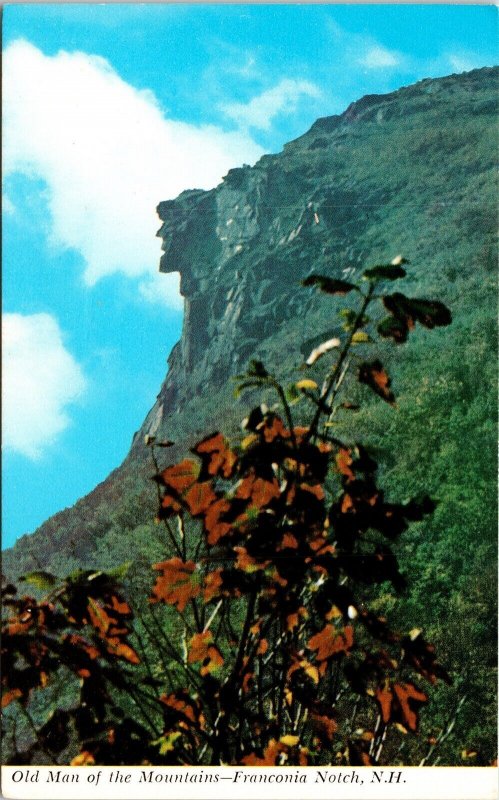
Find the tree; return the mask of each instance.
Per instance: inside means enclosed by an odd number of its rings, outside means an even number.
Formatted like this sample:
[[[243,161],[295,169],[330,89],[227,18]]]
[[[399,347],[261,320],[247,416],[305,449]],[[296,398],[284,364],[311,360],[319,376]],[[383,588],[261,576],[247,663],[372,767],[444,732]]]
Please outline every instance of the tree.
[[[406,275],[401,257],[366,270],[359,285],[312,273],[303,284],[331,295],[358,297],[357,309],[344,309],[342,338],[330,338],[313,349],[303,367],[313,373],[285,388],[260,361],[252,361],[246,374],[238,377],[238,393],[249,389],[276,398],[275,406],[259,402],[243,422],[243,440],[230,442],[219,430],[196,444],[191,457],[162,469],[158,460],[170,443],[145,437],[154,461],[158,494],[158,521],[166,527],[170,550],[164,560],[154,565],[156,576],[147,608],[135,603],[135,617],[118,584],[123,575],[79,571],[62,582],[40,571],[25,578],[51,587],[47,599],[16,598],[15,586],[6,587],[6,605],[13,610],[5,628],[4,705],[17,701],[37,735],[29,749],[13,755],[13,763],[28,762],[41,750],[51,759],[72,757],[72,763],[233,764],[373,764],[395,760],[397,744],[392,732],[417,734],[419,711],[429,698],[419,681],[451,680],[418,628],[405,635],[393,631],[386,619],[369,608],[376,587],[389,581],[398,592],[406,585],[391,544],[414,522],[420,521],[435,508],[428,496],[390,503],[376,481],[377,463],[362,444],[342,441],[334,435],[337,416],[354,413],[359,405],[346,397],[353,381],[365,385],[390,406],[397,404],[389,375],[378,357],[367,359],[359,355],[380,337],[402,345],[417,323],[429,329],[451,323],[450,311],[439,301],[409,298],[400,292],[384,293],[382,287]],[[41,726],[27,712],[33,689],[43,689],[62,667],[81,679],[79,702],[66,710],[59,709]],[[389,313],[374,324],[366,314],[381,305]],[[319,367],[334,355],[320,386],[316,379]],[[300,424],[294,419],[301,407]]]

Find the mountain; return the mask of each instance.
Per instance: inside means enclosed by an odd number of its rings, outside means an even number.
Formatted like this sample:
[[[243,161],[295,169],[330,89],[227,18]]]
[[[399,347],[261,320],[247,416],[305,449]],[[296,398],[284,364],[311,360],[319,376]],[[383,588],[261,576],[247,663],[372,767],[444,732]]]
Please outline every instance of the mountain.
[[[281,377],[291,379],[315,344],[342,331],[337,310],[345,306],[300,285],[312,271],[343,279],[358,278],[364,267],[387,262],[400,253],[411,261],[402,290],[413,296],[442,299],[453,311],[452,326],[427,333],[419,328],[406,345],[381,347],[399,403],[396,412],[359,387],[355,389],[364,407],[339,426],[341,435],[367,442],[379,456],[385,485],[396,499],[428,491],[438,502],[432,521],[409,532],[397,551],[411,583],[409,593],[397,604],[387,588],[378,605],[412,625],[424,625],[471,698],[462,725],[467,744],[488,749],[494,724],[496,510],[495,429],[496,196],[495,169],[498,70],[488,68],[434,80],[429,79],[386,95],[369,95],[350,105],[343,114],[319,119],[306,134],[286,145],[280,154],[264,156],[255,166],[230,170],[220,185],[211,191],[191,190],[158,205],[164,253],[159,270],[180,272],[185,309],[182,337],[170,354],[168,375],[123,464],[73,508],[60,512],[4,553],[4,572],[12,577],[40,567],[62,575],[79,566],[106,567],[132,559],[134,575],[147,586],[148,564],[164,557],[166,542],[154,520],[157,499],[150,451],[144,441],[147,434],[176,442],[164,452],[164,464],[175,462],[200,436],[219,429],[235,437],[253,399],[249,396],[233,399],[233,376],[244,370],[249,358],[257,358]],[[440,712],[448,714],[450,699],[442,696]]]

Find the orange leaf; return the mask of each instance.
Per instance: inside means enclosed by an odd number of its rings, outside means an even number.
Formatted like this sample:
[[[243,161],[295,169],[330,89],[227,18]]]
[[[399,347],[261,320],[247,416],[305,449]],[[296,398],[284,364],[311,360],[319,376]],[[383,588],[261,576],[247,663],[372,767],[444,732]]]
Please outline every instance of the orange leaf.
[[[340,632],[333,626],[328,624],[318,633],[310,639],[307,646],[313,650],[317,650],[316,657],[318,661],[324,661],[339,654],[346,653],[353,647],[353,630],[352,626],[347,626]]]
[[[199,673],[203,676],[214,671],[223,665],[224,661],[223,657],[218,648],[213,643],[213,638],[210,630],[194,635],[189,642],[188,655],[188,663],[202,662],[202,666]]]
[[[152,591],[154,596],[150,598],[150,602],[163,601],[168,604],[177,606],[178,610],[182,612],[189,601],[197,596],[201,591],[195,575],[196,565],[193,561],[183,562],[179,557],[174,558],[154,565],[154,569],[160,570],[162,574],[158,576]]]
[[[223,583],[222,574],[222,569],[218,569],[205,575],[204,582],[204,598],[205,602],[208,602],[215,597],[219,595],[219,590]]]
[[[8,691],[2,695],[1,708],[3,709],[13,701],[21,697],[22,696],[22,692],[19,688],[15,688]]]
[[[126,601],[120,601],[114,594],[111,598],[111,608],[119,614],[124,616],[132,614],[130,607]]]
[[[351,455],[351,450],[348,448],[340,448],[338,453],[336,457],[336,461],[339,472],[350,480],[355,480],[355,473],[351,470],[351,465],[353,462]]]
[[[211,486],[211,482],[207,481],[207,482],[196,483],[189,489],[184,498],[184,499],[188,506],[190,512],[193,517],[203,515],[213,503],[217,500],[217,496]]]
[[[230,478],[237,462],[237,456],[230,449],[227,445],[227,441],[219,432],[204,439],[193,448],[193,452],[201,456],[203,461],[203,466],[207,470],[208,474],[214,476],[219,475],[225,478]]]
[[[185,459],[181,462],[167,468],[161,473],[161,477],[164,484],[175,491],[181,493],[190,487],[196,482],[199,472],[198,466],[193,460]]]
[[[236,497],[240,499],[249,499],[252,505],[261,508],[267,505],[271,500],[280,496],[280,490],[278,481],[274,478],[271,482],[251,474],[243,479],[237,488]]]
[[[364,362],[359,369],[359,381],[369,386],[374,392],[391,405],[395,405],[395,397],[390,388],[391,380],[378,359],[370,363]]]
[[[419,690],[411,683],[396,683],[393,687],[393,691],[399,704],[402,717],[402,723],[407,726],[410,730],[415,731],[417,728],[418,720],[417,709],[416,711],[411,707],[426,703],[428,699],[427,695]]]
[[[268,641],[265,639],[261,639],[258,646],[257,651],[256,650],[257,655],[262,655],[266,653],[268,649]]]
[[[298,541],[294,535],[286,532],[283,536],[281,544],[278,549],[297,549],[299,544]]]
[[[93,755],[88,751],[82,751],[81,753],[74,757],[70,763],[70,766],[87,766],[95,764],[95,759]]]
[[[222,538],[230,533],[233,526],[229,523],[221,520],[221,517],[231,509],[231,504],[226,498],[221,498],[210,505],[204,517],[204,526],[207,533],[207,541],[209,545],[214,545]]]
[[[242,758],[241,763],[248,766],[275,766],[278,757],[283,748],[274,738],[268,744],[263,753],[263,758],[258,757],[255,753],[249,755]]]
[[[246,572],[251,573],[264,569],[269,565],[270,561],[268,560],[262,562],[257,560],[248,554],[246,548],[238,546],[233,548],[237,555],[237,559],[235,564],[236,568]]]
[[[393,696],[389,683],[387,682],[384,687],[378,686],[375,693],[375,698],[379,705],[382,719],[385,724],[386,724],[390,721]]]
[[[300,489],[309,493],[316,497],[319,502],[323,500],[325,495],[322,486],[319,484],[312,485],[305,483],[300,483]]]
[[[272,416],[270,419],[266,417],[263,429],[264,438],[267,443],[271,443],[276,437],[289,438],[290,432],[285,428],[281,419],[277,416]]]
[[[125,643],[118,640],[112,647],[112,651],[116,656],[124,659],[130,663],[136,664],[140,663],[140,659],[134,649]]]
[[[312,712],[311,717],[311,721],[315,731],[320,740],[325,743],[327,742],[331,742],[338,727],[337,722],[331,717],[324,714],[317,714]]]

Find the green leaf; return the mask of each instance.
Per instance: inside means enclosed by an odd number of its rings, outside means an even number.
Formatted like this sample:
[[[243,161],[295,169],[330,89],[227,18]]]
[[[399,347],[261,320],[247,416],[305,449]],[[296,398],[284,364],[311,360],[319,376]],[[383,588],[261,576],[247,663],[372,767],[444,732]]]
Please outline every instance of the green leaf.
[[[24,582],[35,586],[40,589],[45,590],[51,589],[57,582],[57,578],[50,573],[43,571],[35,571],[25,574],[19,578],[20,582]]]
[[[351,283],[342,280],[329,278],[327,276],[312,274],[302,281],[302,286],[312,286],[317,285],[322,292],[333,295],[344,295],[353,290],[359,291],[358,287]]]

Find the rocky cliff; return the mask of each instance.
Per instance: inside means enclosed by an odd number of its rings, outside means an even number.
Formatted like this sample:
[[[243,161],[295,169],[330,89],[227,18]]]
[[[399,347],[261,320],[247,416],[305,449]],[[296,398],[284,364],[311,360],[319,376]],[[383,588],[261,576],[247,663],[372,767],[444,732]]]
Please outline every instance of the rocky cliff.
[[[302,360],[304,342],[331,330],[340,323],[316,293],[300,288],[300,280],[312,271],[353,278],[361,268],[403,252],[412,262],[408,291],[442,297],[452,305],[457,321],[453,334],[456,353],[465,343],[477,304],[483,308],[485,320],[493,306],[495,204],[494,163],[497,70],[486,69],[436,80],[426,80],[388,95],[372,95],[352,104],[342,115],[319,119],[306,134],[285,146],[282,153],[264,156],[255,166],[231,170],[220,185],[211,191],[191,190],[158,205],[164,253],[159,270],[180,272],[185,309],[182,337],[169,356],[169,370],[154,405],[134,439],[126,462],[90,495],[48,521],[33,536],[23,538],[4,557],[8,572],[50,566],[55,569],[85,563],[102,563],[142,551],[151,535],[150,522],[155,509],[144,437],[148,432],[175,440],[174,458],[198,435],[221,425],[234,425],[244,409],[244,402],[233,400],[231,377],[243,369],[249,357],[257,356],[280,373],[291,372]],[[409,347],[409,360],[415,369],[428,370]],[[443,341],[439,334],[429,346],[438,351]]]

